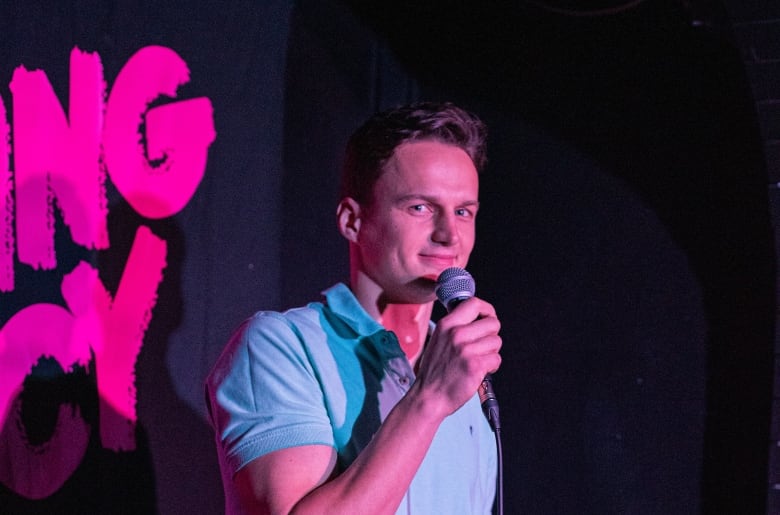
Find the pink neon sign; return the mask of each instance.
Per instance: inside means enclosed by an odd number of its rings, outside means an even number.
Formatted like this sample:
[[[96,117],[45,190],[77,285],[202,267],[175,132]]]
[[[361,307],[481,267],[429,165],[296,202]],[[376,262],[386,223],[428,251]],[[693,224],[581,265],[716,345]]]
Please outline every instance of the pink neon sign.
[[[10,133],[5,107],[0,98],[0,292],[15,290],[13,256],[34,269],[57,269],[53,232],[55,200],[74,243],[90,249],[108,249],[106,182],[109,178],[133,209],[146,218],[164,218],[178,213],[190,200],[205,173],[208,148],[216,137],[211,103],[205,96],[149,108],[160,95],[175,98],[177,89],[190,80],[186,63],[171,49],[149,45],[132,56],[120,72],[107,99],[100,57],[75,48],[71,53],[69,110],[67,118],[43,70],[15,69],[10,86],[13,99],[13,171],[9,165]],[[12,467],[0,467],[0,481],[19,494],[35,500],[55,493],[80,464],[88,443],[89,428],[78,412],[61,405],[56,431],[46,445],[34,446],[27,441],[19,416],[18,392],[40,356],[53,357],[66,372],[95,360],[100,401],[100,435],[102,446],[115,451],[135,450],[136,401],[134,367],[149,324],[166,263],[167,245],[146,226],[139,226],[117,291],[112,295],[101,282],[95,269],[83,261],[65,276],[60,287],[67,307],[41,303],[22,308],[0,330],[0,427],[4,428],[0,444],[0,463],[10,463]]]

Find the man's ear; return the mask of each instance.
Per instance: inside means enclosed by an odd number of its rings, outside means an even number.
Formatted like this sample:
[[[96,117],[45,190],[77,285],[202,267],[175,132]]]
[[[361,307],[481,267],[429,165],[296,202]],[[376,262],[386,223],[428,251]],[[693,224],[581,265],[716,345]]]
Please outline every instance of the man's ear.
[[[337,208],[337,222],[339,230],[346,239],[356,244],[361,222],[361,206],[357,201],[350,197],[345,197],[340,202]]]

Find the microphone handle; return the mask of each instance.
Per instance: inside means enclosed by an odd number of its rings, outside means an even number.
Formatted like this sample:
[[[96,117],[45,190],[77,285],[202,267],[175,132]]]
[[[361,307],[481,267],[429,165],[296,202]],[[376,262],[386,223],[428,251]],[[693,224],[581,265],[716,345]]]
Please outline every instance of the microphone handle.
[[[501,426],[500,423],[498,402],[492,386],[492,378],[491,374],[487,374],[478,389],[478,393],[483,411],[493,431],[500,430]]]

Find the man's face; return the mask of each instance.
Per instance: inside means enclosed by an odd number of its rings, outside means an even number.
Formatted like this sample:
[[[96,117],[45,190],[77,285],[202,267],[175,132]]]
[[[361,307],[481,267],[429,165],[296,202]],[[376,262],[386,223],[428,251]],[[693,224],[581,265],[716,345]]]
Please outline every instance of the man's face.
[[[373,201],[368,205],[362,206],[361,222],[357,242],[361,270],[381,289],[382,295],[387,302],[421,303],[433,301],[435,280],[444,269],[454,266],[465,267],[475,242],[475,219],[478,208],[478,175],[472,161],[461,148],[433,141],[422,141],[403,144],[397,148],[373,189]]]

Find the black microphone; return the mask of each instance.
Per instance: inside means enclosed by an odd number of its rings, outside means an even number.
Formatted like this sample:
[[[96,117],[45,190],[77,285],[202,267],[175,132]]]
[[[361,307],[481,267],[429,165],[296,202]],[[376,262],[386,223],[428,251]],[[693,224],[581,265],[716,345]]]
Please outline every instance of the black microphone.
[[[439,301],[444,305],[448,312],[452,311],[459,303],[474,296],[475,292],[475,281],[469,272],[462,268],[452,267],[444,270],[438,277],[435,292]],[[497,400],[493,388],[491,375],[487,374],[478,389],[482,409],[494,432],[500,429],[499,409]]]

